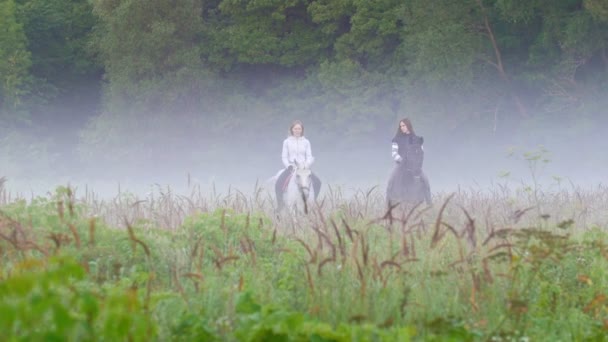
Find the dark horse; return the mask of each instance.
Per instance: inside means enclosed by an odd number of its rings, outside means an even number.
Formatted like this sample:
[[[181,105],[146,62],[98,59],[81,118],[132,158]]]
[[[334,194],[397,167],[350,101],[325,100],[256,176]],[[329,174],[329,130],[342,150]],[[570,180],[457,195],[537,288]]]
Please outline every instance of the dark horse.
[[[396,164],[388,183],[386,195],[388,205],[391,206],[399,204],[408,204],[415,205],[424,201],[428,205],[432,205],[430,186],[428,179],[422,170],[422,166],[424,155],[422,147],[423,138],[417,136],[415,141],[407,145],[407,150],[403,153],[405,157],[402,161]]]

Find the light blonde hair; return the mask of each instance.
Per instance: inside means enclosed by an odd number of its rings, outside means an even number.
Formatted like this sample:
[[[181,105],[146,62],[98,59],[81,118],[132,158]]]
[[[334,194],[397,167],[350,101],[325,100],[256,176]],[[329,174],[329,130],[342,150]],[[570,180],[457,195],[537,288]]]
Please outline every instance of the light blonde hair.
[[[300,125],[302,129],[302,136],[304,136],[304,126],[302,122],[303,121],[298,120],[294,120],[290,126],[288,132],[289,136],[293,136],[293,129],[296,125]]]

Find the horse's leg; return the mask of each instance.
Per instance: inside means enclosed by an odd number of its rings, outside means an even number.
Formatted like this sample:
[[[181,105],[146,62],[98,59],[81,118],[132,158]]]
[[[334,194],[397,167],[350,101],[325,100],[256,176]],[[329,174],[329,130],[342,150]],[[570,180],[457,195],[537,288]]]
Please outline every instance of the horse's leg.
[[[280,176],[275,185],[275,190],[277,205],[277,210],[280,212],[282,210],[284,203],[281,177]]]
[[[431,195],[430,184],[428,179],[424,173],[421,174],[422,186],[422,190],[424,195],[424,199],[427,205],[432,205],[432,199]]]
[[[285,195],[285,204],[288,213],[292,216],[297,212],[299,205],[301,201],[301,195],[297,185],[294,179],[292,178],[286,190]]]
[[[315,176],[317,175],[313,173],[311,173],[311,176],[313,185],[314,195],[314,199],[317,199],[318,195],[319,195],[322,183],[319,177]]]
[[[313,211],[314,206],[315,202],[315,198],[314,194],[309,194],[309,196],[304,202],[303,200],[304,210],[303,212],[308,215],[309,214]]]
[[[386,193],[386,198],[387,204],[389,208],[394,205],[400,200],[400,196],[398,196],[398,185],[396,181],[396,177],[398,177],[398,168],[396,165],[394,169],[392,172],[387,184]]]

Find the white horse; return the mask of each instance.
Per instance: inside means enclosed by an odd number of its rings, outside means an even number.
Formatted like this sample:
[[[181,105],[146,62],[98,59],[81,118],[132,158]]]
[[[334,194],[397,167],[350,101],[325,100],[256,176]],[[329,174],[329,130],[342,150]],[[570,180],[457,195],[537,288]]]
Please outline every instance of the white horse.
[[[291,214],[302,213],[306,214],[312,210],[316,195],[313,184],[313,176],[309,167],[296,162],[294,168],[283,193],[283,206],[278,202],[278,212],[282,211],[286,206]],[[285,169],[280,169],[276,175],[270,178],[265,182],[268,187],[274,188],[279,177]]]
[[[296,166],[286,188],[284,195],[285,206],[294,213],[302,213],[307,214],[312,210],[315,200],[315,192],[312,179],[312,173],[309,167],[296,163]]]

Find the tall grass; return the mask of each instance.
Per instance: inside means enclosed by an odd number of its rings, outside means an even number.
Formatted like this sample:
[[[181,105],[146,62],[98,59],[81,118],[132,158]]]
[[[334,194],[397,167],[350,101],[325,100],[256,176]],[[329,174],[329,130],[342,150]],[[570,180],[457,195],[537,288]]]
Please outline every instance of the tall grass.
[[[352,339],[354,332],[339,335],[346,326],[389,336],[408,336],[414,339],[513,340],[575,340],[599,338],[605,333],[608,248],[603,230],[608,224],[608,188],[602,185],[590,190],[560,188],[548,190],[499,186],[490,190],[462,189],[450,194],[436,193],[433,207],[413,206],[388,210],[380,187],[360,190],[347,197],[339,187],[328,187],[309,216],[276,216],[272,195],[258,187],[250,195],[232,188],[228,193],[203,192],[194,185],[186,196],[162,187],[142,198],[125,192],[110,200],[100,200],[90,191],[81,196],[71,188],[61,188],[46,198],[22,200],[1,189],[0,240],[3,261],[2,278],[7,279],[31,259],[47,260],[56,255],[71,255],[85,269],[87,285],[92,288],[121,288],[136,292],[154,328],[146,337],[173,339],[194,334],[193,319],[205,333],[223,340],[253,340],[273,334],[291,336],[314,325],[318,334],[328,328],[334,335]]]

